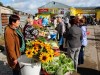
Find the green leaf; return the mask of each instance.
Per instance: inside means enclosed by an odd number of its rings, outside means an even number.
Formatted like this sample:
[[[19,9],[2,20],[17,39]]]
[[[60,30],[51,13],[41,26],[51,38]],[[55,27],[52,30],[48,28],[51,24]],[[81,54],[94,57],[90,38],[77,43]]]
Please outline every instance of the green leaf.
[[[47,41],[46,40],[44,37],[40,36],[39,38],[38,36],[38,40],[42,41],[43,42]]]

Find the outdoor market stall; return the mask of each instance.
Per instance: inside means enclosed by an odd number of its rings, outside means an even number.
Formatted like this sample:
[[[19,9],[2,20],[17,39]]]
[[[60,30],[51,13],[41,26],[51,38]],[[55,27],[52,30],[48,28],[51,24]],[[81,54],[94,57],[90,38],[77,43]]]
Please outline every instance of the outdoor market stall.
[[[37,27],[36,25],[36,27],[43,36],[39,36],[37,39],[30,41],[29,40],[26,44],[26,55],[22,55],[18,60],[21,68],[21,71],[22,75],[40,75],[40,72],[42,68],[42,73],[44,73],[46,75],[68,75],[74,71],[74,67],[72,59],[68,57],[63,53],[65,52],[61,52],[59,49],[59,46],[57,41],[56,38],[57,32],[54,28],[53,26],[41,27]]]

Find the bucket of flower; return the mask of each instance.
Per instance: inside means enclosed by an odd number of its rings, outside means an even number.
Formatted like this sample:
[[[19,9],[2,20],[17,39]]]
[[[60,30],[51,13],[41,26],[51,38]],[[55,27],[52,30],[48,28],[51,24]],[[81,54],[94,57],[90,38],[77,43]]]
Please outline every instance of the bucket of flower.
[[[21,74],[24,75],[34,75],[32,74],[36,75],[40,75],[41,63],[47,63],[52,61],[54,56],[54,51],[51,46],[47,41],[46,43],[46,39],[42,37],[40,38],[36,39],[38,40],[27,41],[26,46],[26,53],[25,51],[26,55],[21,56],[19,59],[19,63],[22,68],[21,70]],[[26,58],[25,59],[25,60],[22,59]]]
[[[60,53],[60,55],[59,56],[55,56],[51,62],[47,63],[42,63],[42,67],[45,72],[48,72],[44,75],[69,75],[73,72],[75,71],[73,62],[71,58],[67,57],[64,53]]]

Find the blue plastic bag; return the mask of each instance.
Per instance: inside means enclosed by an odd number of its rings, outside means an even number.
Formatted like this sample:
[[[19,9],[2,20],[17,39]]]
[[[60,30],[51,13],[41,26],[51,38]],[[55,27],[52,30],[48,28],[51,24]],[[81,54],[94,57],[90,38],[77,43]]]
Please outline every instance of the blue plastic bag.
[[[60,45],[58,46],[63,45],[63,36],[61,36],[61,37],[58,44]]]

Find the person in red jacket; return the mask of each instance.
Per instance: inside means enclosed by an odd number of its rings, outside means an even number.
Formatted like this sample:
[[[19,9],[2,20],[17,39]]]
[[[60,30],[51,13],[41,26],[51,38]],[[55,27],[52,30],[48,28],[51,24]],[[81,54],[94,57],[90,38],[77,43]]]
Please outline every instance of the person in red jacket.
[[[42,25],[42,16],[40,16],[38,20],[38,23],[41,27]]]

